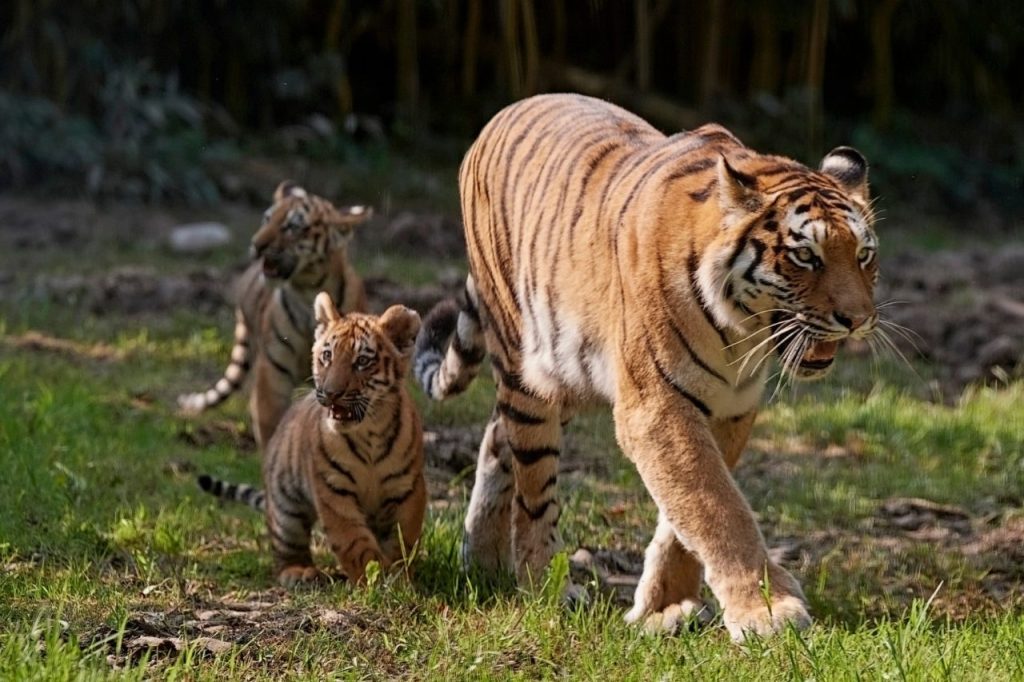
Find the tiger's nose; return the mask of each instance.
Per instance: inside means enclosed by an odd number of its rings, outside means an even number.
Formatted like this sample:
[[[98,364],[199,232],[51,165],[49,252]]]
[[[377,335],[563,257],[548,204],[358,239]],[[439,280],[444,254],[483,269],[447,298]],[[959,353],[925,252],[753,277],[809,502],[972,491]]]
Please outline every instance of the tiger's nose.
[[[833,316],[838,323],[852,332],[859,328],[869,319],[870,315],[862,314],[852,314],[848,316],[838,312],[833,312]]]

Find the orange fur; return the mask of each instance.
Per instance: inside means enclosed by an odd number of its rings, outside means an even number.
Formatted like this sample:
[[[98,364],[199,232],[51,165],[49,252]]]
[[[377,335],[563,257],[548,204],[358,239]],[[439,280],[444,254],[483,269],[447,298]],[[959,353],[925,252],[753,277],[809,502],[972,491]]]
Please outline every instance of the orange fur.
[[[578,406],[597,401],[612,404],[619,444],[638,470],[661,513],[629,619],[634,621],[697,607],[702,576],[725,609],[724,620],[733,636],[776,631],[789,621],[801,627],[810,621],[798,582],[770,560],[753,514],[729,473],[747,439],[765,383],[767,356],[777,354],[787,374],[812,379],[827,373],[842,338],[869,335],[877,320],[872,298],[877,269],[865,160],[855,149],[837,148],[814,171],[786,158],[757,154],[717,124],[666,137],[641,119],[606,102],[576,95],[543,95],[514,104],[493,117],[468,152],[459,173],[470,273],[461,312],[447,305],[428,316],[417,344],[416,374],[427,392],[437,400],[461,391],[473,377],[486,349],[497,381],[497,406],[481,445],[475,484],[466,521],[465,558],[489,568],[512,567],[523,584],[532,582],[559,547],[557,479],[562,427]]]
[[[347,247],[355,226],[372,216],[370,208],[359,206],[338,208],[326,200],[311,194],[289,182],[282,182],[275,192],[273,205],[265,212],[263,223],[252,239],[253,263],[241,276],[235,286],[237,300],[235,338],[231,361],[222,378],[210,390],[179,396],[178,403],[186,413],[197,413],[220,403],[241,387],[251,367],[254,377],[250,400],[250,412],[257,441],[261,446],[267,443],[291,401],[293,390],[308,378],[308,355],[313,339],[312,302],[318,291],[328,291],[346,312],[366,310],[366,298],[362,282],[347,260]]]

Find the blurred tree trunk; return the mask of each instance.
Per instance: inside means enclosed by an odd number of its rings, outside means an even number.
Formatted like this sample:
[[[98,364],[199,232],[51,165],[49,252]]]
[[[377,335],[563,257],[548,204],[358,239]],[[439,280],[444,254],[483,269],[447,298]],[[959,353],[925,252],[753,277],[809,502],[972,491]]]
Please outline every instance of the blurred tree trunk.
[[[779,33],[776,20],[771,5],[765,0],[761,0],[757,5],[755,12],[754,29],[755,36],[754,41],[755,48],[751,66],[750,81],[751,89],[754,93],[763,92],[773,95],[778,95],[780,76]]]
[[[517,37],[518,13],[518,0],[502,0],[500,4],[501,9],[502,51],[504,67],[505,85],[507,91],[512,99],[519,99],[522,95],[522,79],[520,67],[519,48]]]
[[[353,112],[354,106],[352,90],[347,65],[347,55],[343,52],[341,43],[343,23],[346,7],[346,0],[335,0],[333,5],[328,15],[325,32],[324,46],[327,53],[336,55],[340,61],[342,70],[334,84],[335,96],[339,115],[344,116]]]
[[[810,154],[815,155],[821,151],[822,141],[822,99],[828,23],[828,0],[814,0],[808,39],[808,56],[806,76],[807,104],[807,138]]]
[[[873,124],[880,129],[886,129],[891,121],[893,98],[893,65],[891,43],[893,16],[900,0],[881,0],[871,13],[870,22],[871,45],[874,65],[873,80],[874,107],[872,116]]]
[[[566,61],[566,48],[567,18],[565,0],[556,0],[552,1],[554,17],[554,38],[553,57],[556,62],[563,63]]]
[[[521,11],[522,25],[522,40],[524,48],[523,95],[527,96],[535,94],[539,91],[539,65],[540,61],[539,46],[539,41],[536,23],[536,18],[533,0],[518,0]]]
[[[636,85],[639,91],[644,92],[650,89],[652,57],[651,53],[652,31],[650,5],[649,0],[635,0],[634,6],[635,10],[635,25]]]
[[[462,95],[467,98],[474,96],[476,92],[477,73],[481,18],[481,0],[469,0],[467,13],[466,26],[463,41]]]
[[[721,38],[723,26],[724,0],[709,0],[707,25],[704,30],[706,37],[699,100],[699,107],[703,112],[707,112],[718,92],[719,85],[718,76]]]
[[[400,117],[411,123],[415,122],[417,112],[419,83],[418,62],[416,0],[397,0],[396,59],[397,109]]]
[[[539,46],[533,0],[503,0],[501,4],[502,14],[502,31],[503,53],[508,92],[514,100],[537,92],[539,83]]]

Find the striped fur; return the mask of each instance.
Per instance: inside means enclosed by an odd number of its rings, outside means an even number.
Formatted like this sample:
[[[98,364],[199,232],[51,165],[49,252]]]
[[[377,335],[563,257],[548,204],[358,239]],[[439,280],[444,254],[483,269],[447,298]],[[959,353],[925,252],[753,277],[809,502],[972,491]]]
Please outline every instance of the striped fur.
[[[357,313],[341,314],[326,293],[321,293],[315,301],[316,329],[312,352],[315,389],[290,407],[263,453],[264,504],[278,582],[287,587],[319,577],[310,553],[310,531],[318,519],[342,571],[351,581],[362,581],[367,563],[376,561],[386,568],[406,558],[420,536],[426,506],[421,420],[404,384],[420,319],[413,310],[394,305],[378,317]],[[221,497],[254,499],[255,493],[223,486]],[[217,481],[208,483],[216,491]]]
[[[236,283],[236,325],[230,362],[221,379],[206,391],[180,395],[177,402],[185,413],[196,414],[219,404],[241,388],[251,368],[254,374],[250,411],[257,443],[266,444],[291,400],[292,392],[308,378],[308,355],[312,342],[312,302],[318,291],[328,291],[348,311],[366,310],[366,300],[362,282],[347,261],[347,246],[355,226],[373,215],[369,208],[361,206],[339,208],[289,182],[284,182],[275,190],[274,203],[265,213],[263,223],[252,239],[253,262]]]
[[[872,297],[878,271],[864,157],[848,147],[831,152],[816,172],[786,158],[757,154],[717,124],[667,137],[638,117],[600,100],[574,95],[542,95],[509,106],[493,118],[464,157],[459,180],[470,272],[466,298],[457,314],[450,302],[427,317],[418,344],[415,373],[429,395],[439,400],[466,388],[487,349],[497,386],[496,409],[485,432],[465,526],[464,556],[485,567],[514,569],[521,583],[531,583],[559,547],[557,481],[562,428],[577,407],[596,401],[612,404],[619,444],[635,464],[662,514],[629,620],[655,618],[667,608],[697,605],[702,574],[724,608],[724,621],[734,637],[810,622],[798,583],[769,559],[752,513],[729,474],[750,432],[763,390],[769,356],[777,356],[785,374],[812,379],[827,373],[841,339],[869,335],[877,320]],[[759,587],[766,574],[772,583],[770,604]]]

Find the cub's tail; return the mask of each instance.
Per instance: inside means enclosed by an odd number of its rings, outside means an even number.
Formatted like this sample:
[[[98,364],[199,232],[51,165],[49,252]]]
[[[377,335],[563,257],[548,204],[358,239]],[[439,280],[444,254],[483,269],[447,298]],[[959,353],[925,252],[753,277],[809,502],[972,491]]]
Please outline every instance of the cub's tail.
[[[414,361],[414,374],[421,387],[433,400],[441,400],[464,391],[477,375],[485,355],[485,344],[473,278],[469,276],[466,281],[465,300],[461,308],[455,300],[447,299],[437,304],[425,317],[416,341]]]
[[[234,344],[231,354],[231,360],[222,377],[216,384],[205,391],[179,395],[177,402],[182,411],[188,414],[197,414],[224,401],[235,392],[240,389],[250,369],[250,359],[249,332],[240,311],[236,311],[236,323],[234,333]]]
[[[202,474],[197,479],[197,483],[202,490],[223,500],[243,503],[259,511],[265,511],[265,494],[263,490],[249,485],[232,483],[214,478],[206,474]]]

